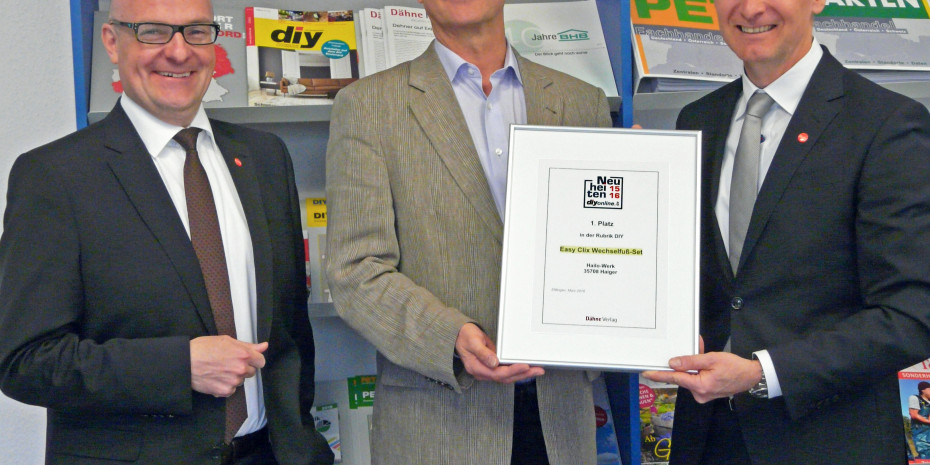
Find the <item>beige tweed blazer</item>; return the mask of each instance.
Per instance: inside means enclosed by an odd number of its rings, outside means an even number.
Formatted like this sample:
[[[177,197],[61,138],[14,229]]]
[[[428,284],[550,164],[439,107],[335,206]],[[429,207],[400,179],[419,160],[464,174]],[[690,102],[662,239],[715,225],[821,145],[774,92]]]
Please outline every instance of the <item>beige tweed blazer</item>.
[[[476,380],[463,371],[456,376],[453,370],[454,343],[461,325],[474,321],[494,339],[497,329],[503,227],[461,110],[433,47],[416,59],[354,83],[338,94],[333,109],[327,154],[328,262],[326,269],[338,314],[378,349],[378,378],[371,440],[373,464],[476,465],[509,463],[511,453],[514,386]],[[590,377],[583,371],[549,369],[537,382],[542,426],[552,464],[595,464],[595,428]],[[609,109],[602,90],[518,56],[529,125],[610,126]]]

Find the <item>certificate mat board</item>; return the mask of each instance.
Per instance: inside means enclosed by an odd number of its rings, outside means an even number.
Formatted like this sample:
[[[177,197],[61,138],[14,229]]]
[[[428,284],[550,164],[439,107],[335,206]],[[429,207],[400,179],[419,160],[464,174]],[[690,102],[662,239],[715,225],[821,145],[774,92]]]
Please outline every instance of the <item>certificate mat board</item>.
[[[667,369],[669,358],[698,353],[700,132],[527,126],[511,126],[503,254],[500,313],[497,346],[501,362],[632,371]]]

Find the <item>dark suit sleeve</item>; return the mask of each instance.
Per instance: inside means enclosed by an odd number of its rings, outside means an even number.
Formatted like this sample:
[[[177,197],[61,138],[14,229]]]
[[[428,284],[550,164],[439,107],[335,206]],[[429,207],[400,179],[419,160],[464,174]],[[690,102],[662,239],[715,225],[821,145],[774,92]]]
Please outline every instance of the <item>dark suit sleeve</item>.
[[[305,250],[302,233],[301,218],[301,213],[292,162],[287,150],[282,141],[278,140],[286,162],[286,178],[288,182],[288,193],[294,256],[298,258],[295,262],[294,277],[289,286],[290,300],[293,306],[287,311],[294,318],[291,327],[291,336],[298,348],[301,358],[300,383],[300,400],[302,420],[305,424],[314,425],[313,418],[310,412],[314,402],[315,350],[313,335],[308,313],[306,279]]]
[[[266,412],[275,458],[279,464],[332,464],[334,457],[325,439],[316,431],[311,411],[314,399],[314,341],[308,313],[303,240],[301,230],[301,215],[292,162],[284,143],[279,138],[263,133],[253,133],[248,138],[251,153],[262,155],[264,173],[260,178],[263,188],[263,206],[269,219],[274,267],[275,304],[273,310],[269,348],[266,352],[266,364],[262,371]]]
[[[82,260],[77,218],[72,207],[72,186],[55,170],[48,167],[48,160],[26,154],[16,161],[10,175],[7,207],[4,218],[4,231],[0,244],[0,386],[6,395],[21,402],[57,409],[131,413],[188,414],[191,408],[189,341],[187,337],[159,337],[97,341],[82,336],[79,329],[84,316],[86,283],[82,281]]]
[[[854,238],[849,239],[854,245],[858,276],[852,275],[848,279],[858,279],[863,307],[836,323],[810,332],[804,337],[768,348],[782,388],[789,413],[796,418],[838,399],[838,393],[869,385],[925,358],[930,354],[930,116],[925,108],[913,101],[901,99],[901,104],[886,113],[861,114],[861,123],[879,127],[866,149],[856,188]],[[831,273],[830,263],[823,263],[823,273]],[[795,302],[802,308],[806,302]]]

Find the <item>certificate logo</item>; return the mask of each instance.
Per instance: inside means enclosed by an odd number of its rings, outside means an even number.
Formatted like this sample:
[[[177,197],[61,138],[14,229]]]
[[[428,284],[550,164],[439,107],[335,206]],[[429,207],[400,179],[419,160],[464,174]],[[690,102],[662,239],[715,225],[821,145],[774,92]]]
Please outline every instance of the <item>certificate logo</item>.
[[[623,177],[609,176],[597,176],[592,180],[584,180],[584,208],[619,209],[623,209]]]

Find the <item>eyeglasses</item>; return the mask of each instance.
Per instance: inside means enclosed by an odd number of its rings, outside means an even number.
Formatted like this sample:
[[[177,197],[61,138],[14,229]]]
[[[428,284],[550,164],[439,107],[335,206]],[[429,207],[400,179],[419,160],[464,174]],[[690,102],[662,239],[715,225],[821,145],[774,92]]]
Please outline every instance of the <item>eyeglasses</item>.
[[[219,25],[215,23],[209,24],[172,25],[168,24],[148,22],[131,23],[114,20],[109,20],[110,24],[123,26],[133,30],[138,41],[147,44],[166,44],[171,41],[175,33],[180,32],[185,41],[191,45],[207,45],[216,42],[219,30]]]

